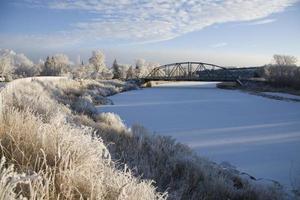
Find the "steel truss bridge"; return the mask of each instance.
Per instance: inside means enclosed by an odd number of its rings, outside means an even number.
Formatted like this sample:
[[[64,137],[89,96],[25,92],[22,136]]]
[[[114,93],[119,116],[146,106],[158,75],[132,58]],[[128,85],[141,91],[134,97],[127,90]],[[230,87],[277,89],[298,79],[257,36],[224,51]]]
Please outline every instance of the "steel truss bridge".
[[[145,77],[143,79],[145,82],[150,81],[160,81],[158,80],[167,81],[218,81],[223,82],[228,81],[232,82],[233,81],[237,81],[241,78],[249,78],[254,77],[257,70],[255,67],[251,68],[229,68],[207,63],[199,62],[181,62],[179,63],[175,63],[163,65],[155,68]]]

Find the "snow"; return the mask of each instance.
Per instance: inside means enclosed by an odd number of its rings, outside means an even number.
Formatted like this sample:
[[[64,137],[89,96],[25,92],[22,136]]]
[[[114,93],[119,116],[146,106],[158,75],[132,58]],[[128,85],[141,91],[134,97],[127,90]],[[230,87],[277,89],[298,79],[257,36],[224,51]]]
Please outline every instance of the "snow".
[[[284,98],[289,99],[293,99],[300,100],[300,96],[289,94],[284,93],[272,92],[263,92],[263,94],[264,94],[272,96]]]
[[[199,154],[219,163],[224,161],[236,166],[238,170],[248,173],[257,178],[261,178],[270,179],[278,181],[289,188],[291,183],[291,178],[296,176],[296,170],[300,169],[300,103],[296,102],[276,100],[233,90],[222,90],[215,87],[215,83],[191,82],[180,82],[178,83],[169,83],[151,88],[126,92],[111,97],[115,105],[102,106],[99,108],[101,112],[114,112],[120,115],[127,125],[131,126],[136,123],[143,125],[151,131],[163,135],[170,135],[174,137],[179,141],[187,144]]]
[[[189,88],[193,88],[197,87],[204,88],[215,88],[217,83],[220,83],[218,82],[165,82],[167,83],[156,85],[153,86],[156,87],[163,88],[174,87],[179,88],[177,87],[183,88],[181,87]]]
[[[6,83],[4,82],[0,82],[0,91],[3,89]]]

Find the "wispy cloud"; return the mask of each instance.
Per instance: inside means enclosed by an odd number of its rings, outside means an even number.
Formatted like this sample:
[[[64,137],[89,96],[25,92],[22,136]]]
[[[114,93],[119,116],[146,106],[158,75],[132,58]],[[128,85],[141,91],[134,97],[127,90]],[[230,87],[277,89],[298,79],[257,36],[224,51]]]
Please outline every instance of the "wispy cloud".
[[[278,19],[263,19],[265,20],[260,20],[248,23],[250,25],[260,25],[272,23],[276,21]]]
[[[222,43],[217,43],[210,46],[213,48],[219,48],[224,47],[228,45],[228,43],[224,42],[220,42]]]
[[[269,1],[261,0],[251,1],[229,0],[219,1],[221,0],[200,0],[180,1],[158,0],[149,1],[131,0],[51,0],[47,1],[29,0],[23,0],[23,3],[35,7],[44,7],[57,10],[76,10],[88,12],[92,12],[95,17],[85,21],[79,21],[73,24],[73,30],[53,33],[46,35],[39,35],[35,36],[40,40],[51,41],[56,38],[61,37],[66,37],[68,42],[75,44],[89,40],[97,41],[108,40],[118,40],[126,42],[146,42],[168,40],[190,32],[196,31],[213,24],[237,21],[248,21],[261,19],[266,17],[273,13],[280,12],[298,0],[283,0]],[[253,22],[250,24],[260,24],[271,23],[275,19],[270,19]],[[215,48],[225,46],[225,43],[215,44]]]

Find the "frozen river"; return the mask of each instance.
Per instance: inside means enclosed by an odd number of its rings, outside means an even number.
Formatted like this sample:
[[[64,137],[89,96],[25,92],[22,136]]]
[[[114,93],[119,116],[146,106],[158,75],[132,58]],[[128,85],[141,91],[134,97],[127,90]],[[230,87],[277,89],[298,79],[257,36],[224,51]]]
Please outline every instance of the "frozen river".
[[[289,188],[295,177],[300,178],[300,102],[291,102],[275,100],[249,94],[237,91],[216,89],[214,83],[186,82],[188,83],[179,83],[167,84],[156,87],[122,93],[111,97],[115,105],[101,106],[100,112],[113,112],[119,114],[126,124],[130,126],[135,123],[144,125],[147,129],[158,134],[172,136],[181,142],[187,144],[202,156],[205,156],[218,163],[226,161],[237,167],[241,171],[246,172],[258,178],[263,178],[276,180]]]

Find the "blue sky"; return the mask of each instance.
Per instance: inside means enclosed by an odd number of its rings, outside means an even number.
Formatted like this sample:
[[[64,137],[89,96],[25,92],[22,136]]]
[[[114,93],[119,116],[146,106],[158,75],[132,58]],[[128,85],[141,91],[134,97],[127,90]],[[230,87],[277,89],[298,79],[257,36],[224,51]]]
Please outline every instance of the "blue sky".
[[[106,55],[108,65],[116,57],[120,63],[132,63],[137,57],[163,64],[178,61],[186,61],[190,60],[207,62],[227,66],[251,66],[269,63],[273,54],[287,54],[297,56],[300,60],[300,2],[296,0],[181,0],[172,1],[160,0],[147,1],[143,0],[6,0],[0,0],[0,48],[7,48],[12,49],[19,53],[23,53],[35,60],[43,58],[49,54],[64,53],[68,55],[75,61],[79,54],[86,61],[92,50],[97,49],[103,50]]]

